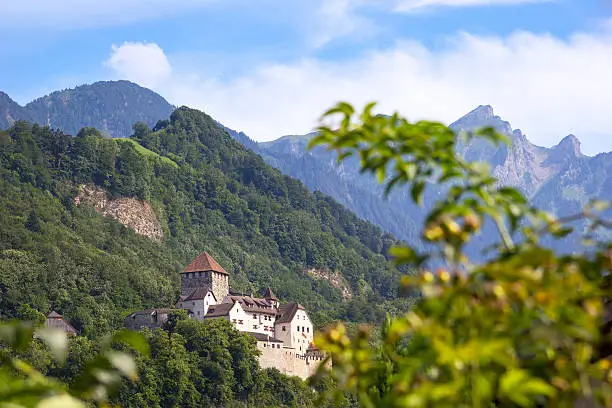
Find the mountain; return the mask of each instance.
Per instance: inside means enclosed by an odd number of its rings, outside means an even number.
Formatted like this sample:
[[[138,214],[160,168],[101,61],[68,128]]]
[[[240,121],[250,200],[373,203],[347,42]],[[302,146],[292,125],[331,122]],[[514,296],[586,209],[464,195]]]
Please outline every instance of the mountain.
[[[32,118],[27,110],[19,105],[14,101],[5,93],[0,91],[0,129],[4,129],[9,127],[13,125],[16,120],[32,120]]]
[[[78,131],[84,127],[95,127],[110,137],[129,137],[132,133],[132,125],[137,122],[143,122],[150,126],[154,126],[159,120],[168,118],[174,109],[164,98],[152,91],[127,81],[104,81],[55,92],[35,100],[22,107],[15,103],[5,94],[0,92],[0,129],[5,129],[13,124],[15,120],[25,120],[42,125],[47,125],[60,130],[67,134],[76,135]]]
[[[612,172],[612,154],[601,154],[595,157],[584,156],[580,149],[580,142],[576,136],[568,135],[556,146],[549,148],[533,145],[522,132],[495,114],[491,106],[486,105],[478,107],[450,125],[456,132],[467,131],[491,125],[511,139],[511,146],[495,146],[484,140],[474,140],[467,144],[459,144],[458,152],[469,161],[483,161],[490,164],[493,174],[499,179],[501,184],[518,188],[535,204],[541,208],[562,216],[579,212],[589,200],[595,198],[612,199]],[[444,192],[436,186],[431,186],[425,197],[423,209],[414,205],[407,191],[397,190],[385,198],[384,191],[373,176],[360,173],[358,160],[352,157],[338,165],[335,153],[318,148],[308,152],[307,146],[312,134],[281,137],[271,142],[259,143],[253,148],[269,163],[289,175],[300,179],[312,190],[318,190],[328,194],[362,218],[370,221],[403,240],[422,248],[418,233],[427,208]],[[578,233],[562,241],[551,243],[556,249],[568,252],[580,245]],[[470,252],[474,255],[494,239],[493,230],[485,229]],[[576,223],[579,230],[585,225]]]
[[[312,311],[311,317],[319,326],[333,320],[380,322],[386,313],[407,309],[411,300],[397,298],[398,282],[403,271],[391,265],[384,254],[398,241],[375,226],[357,217],[323,193],[312,193],[297,180],[284,175],[230,137],[205,113],[182,107],[152,130],[145,125],[138,126],[132,139],[106,138],[97,130],[89,128],[72,137],[57,131],[20,121],[0,135],[0,312],[14,317],[24,303],[42,311],[57,310],[81,332],[95,338],[119,326],[125,314],[136,309],[172,306],[179,296],[179,271],[203,249],[211,253],[231,275],[231,288],[245,293],[260,293],[269,285],[280,298],[296,300]]]
[[[512,147],[496,147],[483,140],[476,140],[466,145],[458,145],[459,151],[467,160],[487,161],[501,183],[519,188],[537,205],[561,215],[575,211],[592,197],[608,197],[608,154],[590,158],[581,153],[579,140],[573,135],[568,135],[557,146],[546,148],[533,145],[521,131],[495,114],[491,106],[483,104],[450,125],[457,131],[493,126],[512,140]],[[306,146],[313,134],[284,136],[272,142],[258,143],[246,135],[216,122],[223,129],[244,146],[263,157],[266,162],[289,176],[299,179],[312,191],[320,191],[329,195],[361,218],[370,221],[403,240],[422,248],[419,236],[420,226],[426,211],[413,205],[407,191],[399,190],[385,198],[383,190],[373,177],[359,173],[359,162],[353,158],[337,165],[335,153],[319,148],[309,151]],[[66,133],[75,134],[82,127],[88,126],[100,128],[107,134],[117,137],[132,135],[132,123],[141,121],[153,126],[157,121],[169,118],[172,106],[160,96],[151,91],[126,81],[109,81],[86,85],[70,90],[55,92],[21,107],[4,94],[0,93],[0,129],[9,126],[17,119],[24,119],[43,124],[50,124]],[[434,186],[425,195],[425,207],[436,199],[443,193]],[[558,245],[560,249],[568,250],[578,243],[575,238]],[[485,233],[480,242],[488,243],[492,237]]]

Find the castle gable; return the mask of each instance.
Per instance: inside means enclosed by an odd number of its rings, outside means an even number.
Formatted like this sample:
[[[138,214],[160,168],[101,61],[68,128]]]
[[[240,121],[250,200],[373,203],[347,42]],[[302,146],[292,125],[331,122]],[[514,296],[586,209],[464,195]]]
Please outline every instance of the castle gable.
[[[182,300],[186,301],[199,300],[205,299],[206,295],[210,293],[210,294],[214,299],[216,302],[216,298],[214,298],[214,294],[209,288],[205,287],[200,287],[195,289],[192,293]]]
[[[292,321],[298,310],[305,310],[305,308],[301,305],[296,302],[288,302],[288,303],[280,305],[278,309],[280,316],[276,321],[278,323],[289,323]]]

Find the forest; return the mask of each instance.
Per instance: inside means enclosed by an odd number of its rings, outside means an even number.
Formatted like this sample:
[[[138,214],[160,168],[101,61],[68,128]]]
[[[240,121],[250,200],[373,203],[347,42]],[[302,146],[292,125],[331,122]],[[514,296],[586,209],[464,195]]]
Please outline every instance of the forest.
[[[120,327],[123,318],[132,311],[148,307],[170,307],[178,300],[180,270],[204,249],[212,254],[230,274],[233,289],[257,294],[270,285],[281,299],[297,300],[309,309],[316,324],[322,326],[332,321],[377,322],[388,312],[395,313],[408,308],[412,300],[398,297],[398,282],[402,272],[389,262],[385,255],[396,240],[373,225],[357,218],[325,195],[308,191],[300,182],[283,175],[263,162],[261,158],[234,141],[204,113],[181,107],[165,122],[161,122],[153,129],[137,123],[131,140],[103,138],[97,130],[85,127],[75,137],[22,121],[0,135],[0,307],[5,317],[18,317],[18,305],[27,304],[42,312],[58,310],[84,335],[91,337],[105,334]],[[75,206],[74,199],[79,185],[94,184],[106,190],[112,196],[136,197],[151,202],[163,227],[164,239],[159,243],[136,234],[112,218],[99,216],[90,206]],[[325,280],[316,280],[303,272],[307,267],[339,272],[350,286],[354,296],[345,302],[339,290]]]
[[[75,137],[23,121],[0,133],[0,318],[41,322],[50,310],[59,311],[80,333],[69,341],[69,359],[60,365],[43,343],[35,341],[20,355],[43,373],[71,384],[81,374],[84,366],[101,352],[102,339],[120,330],[124,317],[135,310],[150,307],[173,307],[179,296],[179,271],[200,252],[206,249],[230,272],[232,289],[258,294],[269,285],[281,299],[296,300],[305,305],[319,329],[335,321],[378,323],[388,313],[397,314],[410,308],[415,298],[400,296],[398,281],[409,269],[397,269],[385,255],[397,239],[355,216],[324,194],[309,192],[300,182],[283,175],[234,140],[205,113],[182,107],[152,129],[142,123],[135,124],[131,139],[106,139],[97,129],[83,128]],[[151,355],[136,358],[142,380],[135,385],[120,382],[117,397],[122,406],[253,406],[307,406],[316,402],[316,393],[300,380],[288,378],[275,370],[259,370],[253,339],[224,324],[204,325],[194,321],[180,321],[171,328],[143,333]],[[82,185],[94,185],[107,191],[110,197],[133,197],[150,203],[162,225],[164,237],[160,242],[139,235],[110,216],[102,216],[89,205],[75,205],[75,197]],[[308,276],[306,268],[339,273],[348,285],[353,296],[346,300],[339,289],[326,280]]]

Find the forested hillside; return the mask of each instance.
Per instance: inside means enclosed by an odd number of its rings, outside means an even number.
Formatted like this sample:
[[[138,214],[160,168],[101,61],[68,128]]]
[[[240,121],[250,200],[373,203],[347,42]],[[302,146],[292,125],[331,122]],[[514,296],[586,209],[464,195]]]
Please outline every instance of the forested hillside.
[[[270,167],[257,155],[237,143],[206,114],[183,107],[152,130],[142,123],[135,126],[136,132],[130,141],[105,138],[95,129],[85,128],[74,138],[47,128],[20,122],[0,135],[0,309],[6,317],[18,315],[18,306],[26,302],[41,311],[58,310],[86,335],[97,336],[118,327],[126,313],[138,308],[173,305],[179,295],[178,271],[202,250],[208,250],[231,274],[231,284],[234,289],[256,293],[269,285],[282,298],[296,300],[308,307],[315,322],[321,324],[338,319],[353,321],[379,321],[386,311],[404,310],[411,300],[396,298],[400,273],[383,255],[396,240],[370,223],[362,221],[327,196],[311,193],[299,182]],[[82,184],[94,184],[104,189],[113,197],[135,197],[151,203],[162,226],[164,238],[160,242],[138,235],[110,217],[102,217],[88,205],[75,206],[74,199]],[[324,279],[310,276],[304,271],[313,268],[322,271],[338,271],[353,293],[351,300],[344,300],[341,290]]]

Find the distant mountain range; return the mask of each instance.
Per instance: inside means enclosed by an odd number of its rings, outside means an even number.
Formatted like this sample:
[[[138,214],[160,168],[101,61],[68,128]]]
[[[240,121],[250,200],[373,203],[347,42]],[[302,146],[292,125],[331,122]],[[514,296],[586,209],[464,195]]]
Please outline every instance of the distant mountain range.
[[[160,119],[167,119],[175,108],[162,97],[156,93],[128,81],[106,81],[55,92],[49,95],[36,99],[22,107],[11,99],[8,95],[0,91],[0,128],[4,129],[10,126],[17,120],[25,120],[59,129],[68,134],[75,135],[84,127],[94,127],[112,137],[129,137],[132,133],[132,126],[137,120],[152,126]]]
[[[579,139],[573,135],[565,136],[558,145],[551,148],[538,147],[528,141],[525,135],[495,114],[491,106],[480,106],[450,125],[455,130],[468,130],[491,125],[512,139],[512,147],[495,147],[482,139],[460,147],[460,153],[470,160],[487,161],[491,166],[494,174],[503,184],[519,188],[539,207],[561,215],[577,212],[592,198],[612,199],[612,153],[607,153],[589,157],[581,154]],[[307,146],[312,134],[285,136],[271,142],[257,143],[241,132],[237,132],[220,124],[233,138],[260,155],[270,164],[286,174],[299,179],[311,190],[318,190],[331,196],[360,217],[374,223],[404,240],[418,246],[419,240],[418,231],[426,211],[412,204],[407,191],[396,191],[387,198],[383,198],[383,190],[373,177],[359,173],[359,162],[354,158],[337,165],[335,153],[318,148],[308,152]],[[50,125],[73,135],[83,126],[98,127],[114,137],[125,137],[131,134],[131,125],[139,120],[152,126],[160,119],[168,118],[173,107],[160,96],[149,90],[126,81],[100,82],[54,93],[21,107],[4,94],[0,93],[0,127],[6,127],[19,118]],[[576,236],[554,245],[560,250],[570,251],[578,244]],[[442,193],[438,188],[432,188],[426,196],[425,208]],[[477,242],[484,245],[492,241],[486,232]]]

